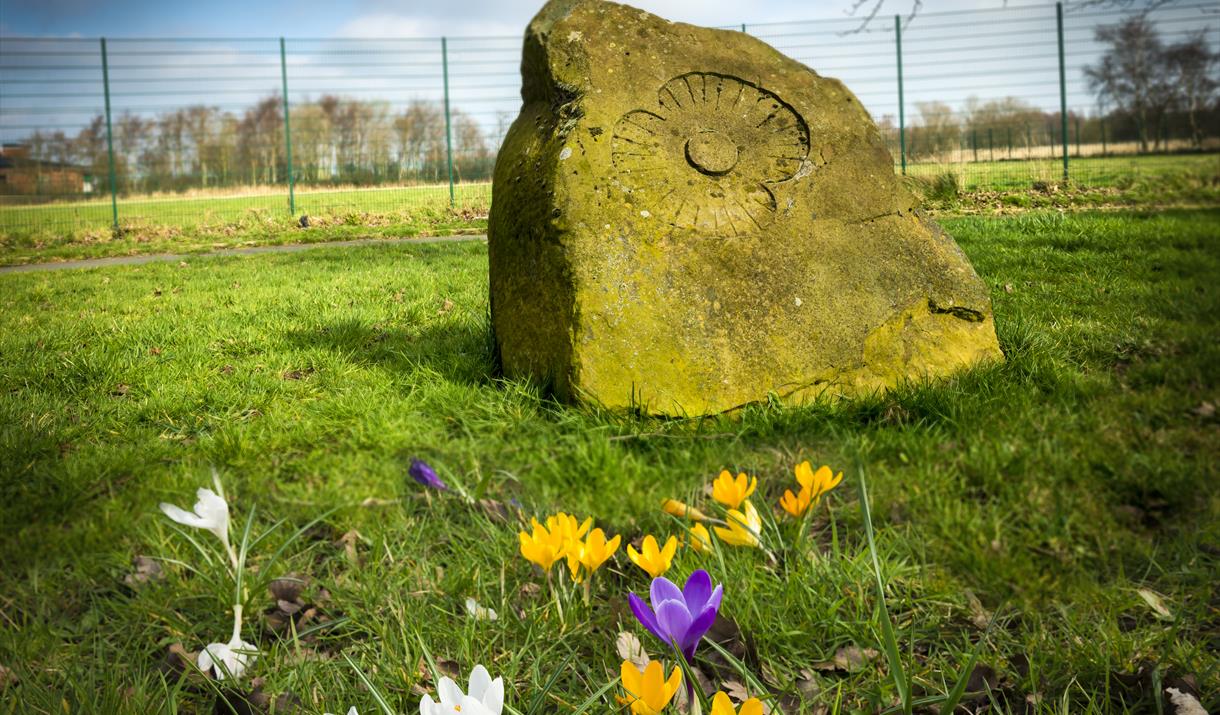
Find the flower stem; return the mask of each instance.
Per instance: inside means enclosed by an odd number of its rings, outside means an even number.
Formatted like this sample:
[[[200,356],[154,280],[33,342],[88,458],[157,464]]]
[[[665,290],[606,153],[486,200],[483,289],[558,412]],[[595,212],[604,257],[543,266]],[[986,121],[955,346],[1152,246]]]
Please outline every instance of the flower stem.
[[[239,603],[233,604],[234,622],[233,631],[230,643],[241,643],[241,637],[240,637],[243,618],[243,606]]]

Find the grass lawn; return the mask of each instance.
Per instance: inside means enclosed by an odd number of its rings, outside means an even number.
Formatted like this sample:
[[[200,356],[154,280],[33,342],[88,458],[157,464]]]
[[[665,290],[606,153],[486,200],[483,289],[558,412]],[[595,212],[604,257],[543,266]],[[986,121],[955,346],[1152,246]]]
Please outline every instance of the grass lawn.
[[[888,607],[905,671],[918,698],[946,693],[977,647],[968,703],[1009,712],[1100,713],[1173,712],[1156,698],[1161,685],[1197,689],[1210,710],[1219,708],[1220,434],[1220,209],[1155,213],[1039,213],[944,220],[991,288],[1005,363],[869,400],[799,409],[758,406],[735,418],[663,422],[553,404],[527,385],[495,379],[489,359],[485,244],[393,245],[0,277],[0,654],[0,713],[211,713],[215,685],[167,666],[167,649],[178,643],[189,652],[229,637],[233,588],[219,561],[204,565],[191,542],[156,509],[162,500],[188,507],[218,469],[239,527],[251,516],[254,534],[286,521],[251,550],[243,636],[262,652],[249,672],[272,697],[292,692],[308,713],[380,712],[363,674],[399,713],[417,713],[419,695],[436,687],[430,663],[467,674],[476,662],[505,677],[511,713],[571,713],[618,676],[617,635],[632,631],[655,659],[662,649],[631,617],[626,592],[646,593],[649,579],[620,552],[595,576],[589,605],[567,584],[554,595],[518,552],[516,509],[473,508],[453,494],[428,497],[406,476],[411,457],[420,456],[476,497],[519,504],[525,516],[572,512],[627,540],[679,532],[681,525],[657,509],[664,496],[712,507],[703,487],[723,468],[751,472],[761,479],[755,502],[769,516],[800,459],[833,465],[848,476],[819,508],[807,539],[769,537],[775,562],[758,550],[720,545],[711,556],[680,549],[670,576],[704,567],[726,588],[718,636],[744,662],[740,668],[705,644],[698,667],[718,687],[728,680],[784,697],[788,713],[873,712],[895,704],[896,686],[879,644],[881,625],[854,464],[866,470]],[[308,578],[301,612],[286,621],[265,583],[290,572]],[[156,558],[162,577],[130,580],[137,555]],[[475,621],[464,612],[467,596],[499,612],[499,621]],[[610,690],[584,712],[622,712]],[[218,554],[210,534],[191,532],[207,553]]]

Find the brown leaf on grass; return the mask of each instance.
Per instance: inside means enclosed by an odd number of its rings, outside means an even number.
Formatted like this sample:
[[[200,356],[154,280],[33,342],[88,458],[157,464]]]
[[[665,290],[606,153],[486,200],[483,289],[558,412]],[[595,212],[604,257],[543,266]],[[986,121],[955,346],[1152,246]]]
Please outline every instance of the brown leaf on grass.
[[[1191,413],[1200,418],[1205,419],[1216,417],[1216,407],[1214,403],[1210,401],[1204,401],[1198,406],[1190,410]]]
[[[1010,294],[1014,292],[1014,286],[1010,283],[1006,283],[1003,287],[1005,292]]]
[[[138,555],[133,558],[134,572],[125,575],[124,582],[127,586],[132,587],[141,584],[146,583],[151,580],[159,580],[164,577],[163,571],[160,562],[150,557]]]
[[[1153,611],[1157,618],[1164,620],[1173,620],[1172,613],[1165,604],[1162,596],[1151,590],[1144,588],[1139,588],[1137,593]]]
[[[444,315],[448,313],[452,310],[454,306],[454,302],[450,299],[446,298],[440,308],[438,309],[437,314],[439,316]]]
[[[633,633],[624,631],[619,633],[616,639],[616,650],[620,658],[632,662],[641,672],[649,664],[650,659],[638,637]]]
[[[971,623],[979,630],[984,630],[990,625],[992,618],[991,614],[985,610],[977,596],[971,590],[966,590],[965,594],[969,608],[971,613],[970,618]]]
[[[421,687],[423,683],[429,685],[434,684],[434,674],[428,662],[421,656],[418,660],[416,669],[420,679],[414,688],[419,695],[425,694],[429,691]],[[456,681],[460,679],[460,665],[455,661],[444,658],[436,658],[435,663],[440,676],[448,677]]]
[[[111,396],[119,397],[127,395],[130,389],[129,385],[123,383],[119,383],[115,385],[111,392]]]
[[[346,557],[350,564],[359,565],[363,562],[359,552],[360,543],[365,540],[357,530],[353,529],[344,533],[336,542],[336,546],[342,546]]]
[[[226,364],[221,368],[220,372],[227,375],[233,373],[235,369],[231,364]]]
[[[0,693],[9,687],[17,684],[19,680],[18,676],[10,669],[2,664],[0,664]]]
[[[798,690],[806,699],[815,699],[821,693],[821,688],[816,675],[811,669],[802,669],[795,683]]]
[[[826,671],[840,671],[848,673],[854,673],[860,671],[872,660],[878,656],[879,652],[872,648],[862,649],[853,644],[839,649],[835,654],[832,660],[817,663],[812,666],[813,670]]]
[[[268,586],[270,594],[277,601],[300,603],[300,597],[308,583],[308,578],[295,573],[290,573],[285,576],[273,579]]]
[[[302,380],[315,372],[314,368],[307,368],[303,370],[293,370],[282,372],[282,379],[287,380]]]
[[[187,651],[181,643],[173,643],[167,647],[166,653],[161,665],[161,671],[171,675],[179,675],[190,672],[196,672],[196,654]]]
[[[152,356],[158,356],[162,354],[162,350],[158,347],[151,347],[149,350],[149,354]]]
[[[1174,715],[1208,715],[1208,713],[1194,694],[1179,689],[1174,687],[1167,687],[1165,692],[1174,707]]]
[[[504,524],[510,523],[510,512],[507,506],[502,502],[491,499],[480,499],[477,503],[477,507],[493,522]]]

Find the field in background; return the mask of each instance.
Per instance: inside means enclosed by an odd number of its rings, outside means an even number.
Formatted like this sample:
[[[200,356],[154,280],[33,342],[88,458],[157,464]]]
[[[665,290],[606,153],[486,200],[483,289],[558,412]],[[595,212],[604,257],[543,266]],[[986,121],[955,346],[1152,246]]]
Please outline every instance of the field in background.
[[[133,230],[150,227],[220,227],[250,219],[281,220],[289,217],[287,189],[261,187],[233,196],[216,191],[194,190],[182,196],[163,195],[119,199],[120,226]],[[446,210],[451,204],[448,184],[431,185],[360,187],[319,190],[298,190],[295,195],[296,216],[349,218],[354,222],[385,223],[367,219],[421,210]],[[1177,177],[1189,177],[1220,186],[1220,154],[1179,154],[1072,158],[1073,175],[1088,178],[1070,182],[1077,187],[1127,190],[1136,183],[1157,179],[1170,183]],[[1023,191],[1040,184],[1055,185],[1062,182],[1062,160],[1038,159],[944,163],[914,163],[907,165],[907,175],[918,180],[953,174],[962,190]],[[58,201],[39,205],[0,206],[0,235],[72,233],[70,226],[104,230],[112,226],[112,207],[108,200]],[[491,183],[456,183],[452,202],[458,208],[485,214],[492,199]]]

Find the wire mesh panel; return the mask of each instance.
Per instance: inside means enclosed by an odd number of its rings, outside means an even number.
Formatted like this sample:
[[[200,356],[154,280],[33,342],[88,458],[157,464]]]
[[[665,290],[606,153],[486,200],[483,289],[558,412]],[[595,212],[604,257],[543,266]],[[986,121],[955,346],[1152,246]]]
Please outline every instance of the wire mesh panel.
[[[98,40],[5,38],[0,41],[0,162],[0,231],[29,227],[65,228],[80,225],[105,225],[112,219],[109,197],[106,133],[100,45]]]
[[[285,220],[303,215],[354,216],[361,221],[419,210],[487,210],[496,153],[520,107],[521,36],[441,39],[62,39],[0,38],[0,231],[63,230],[135,225],[172,227]],[[1220,57],[1220,3],[1185,0],[1134,14],[1092,4],[1013,6],[962,12],[921,12],[913,17],[827,20],[737,26],[827,76],[843,79],[877,123],[900,171],[921,182],[959,188],[1007,191],[1070,184],[1119,187],[1193,166],[1217,174],[1220,125],[1216,75]]]

